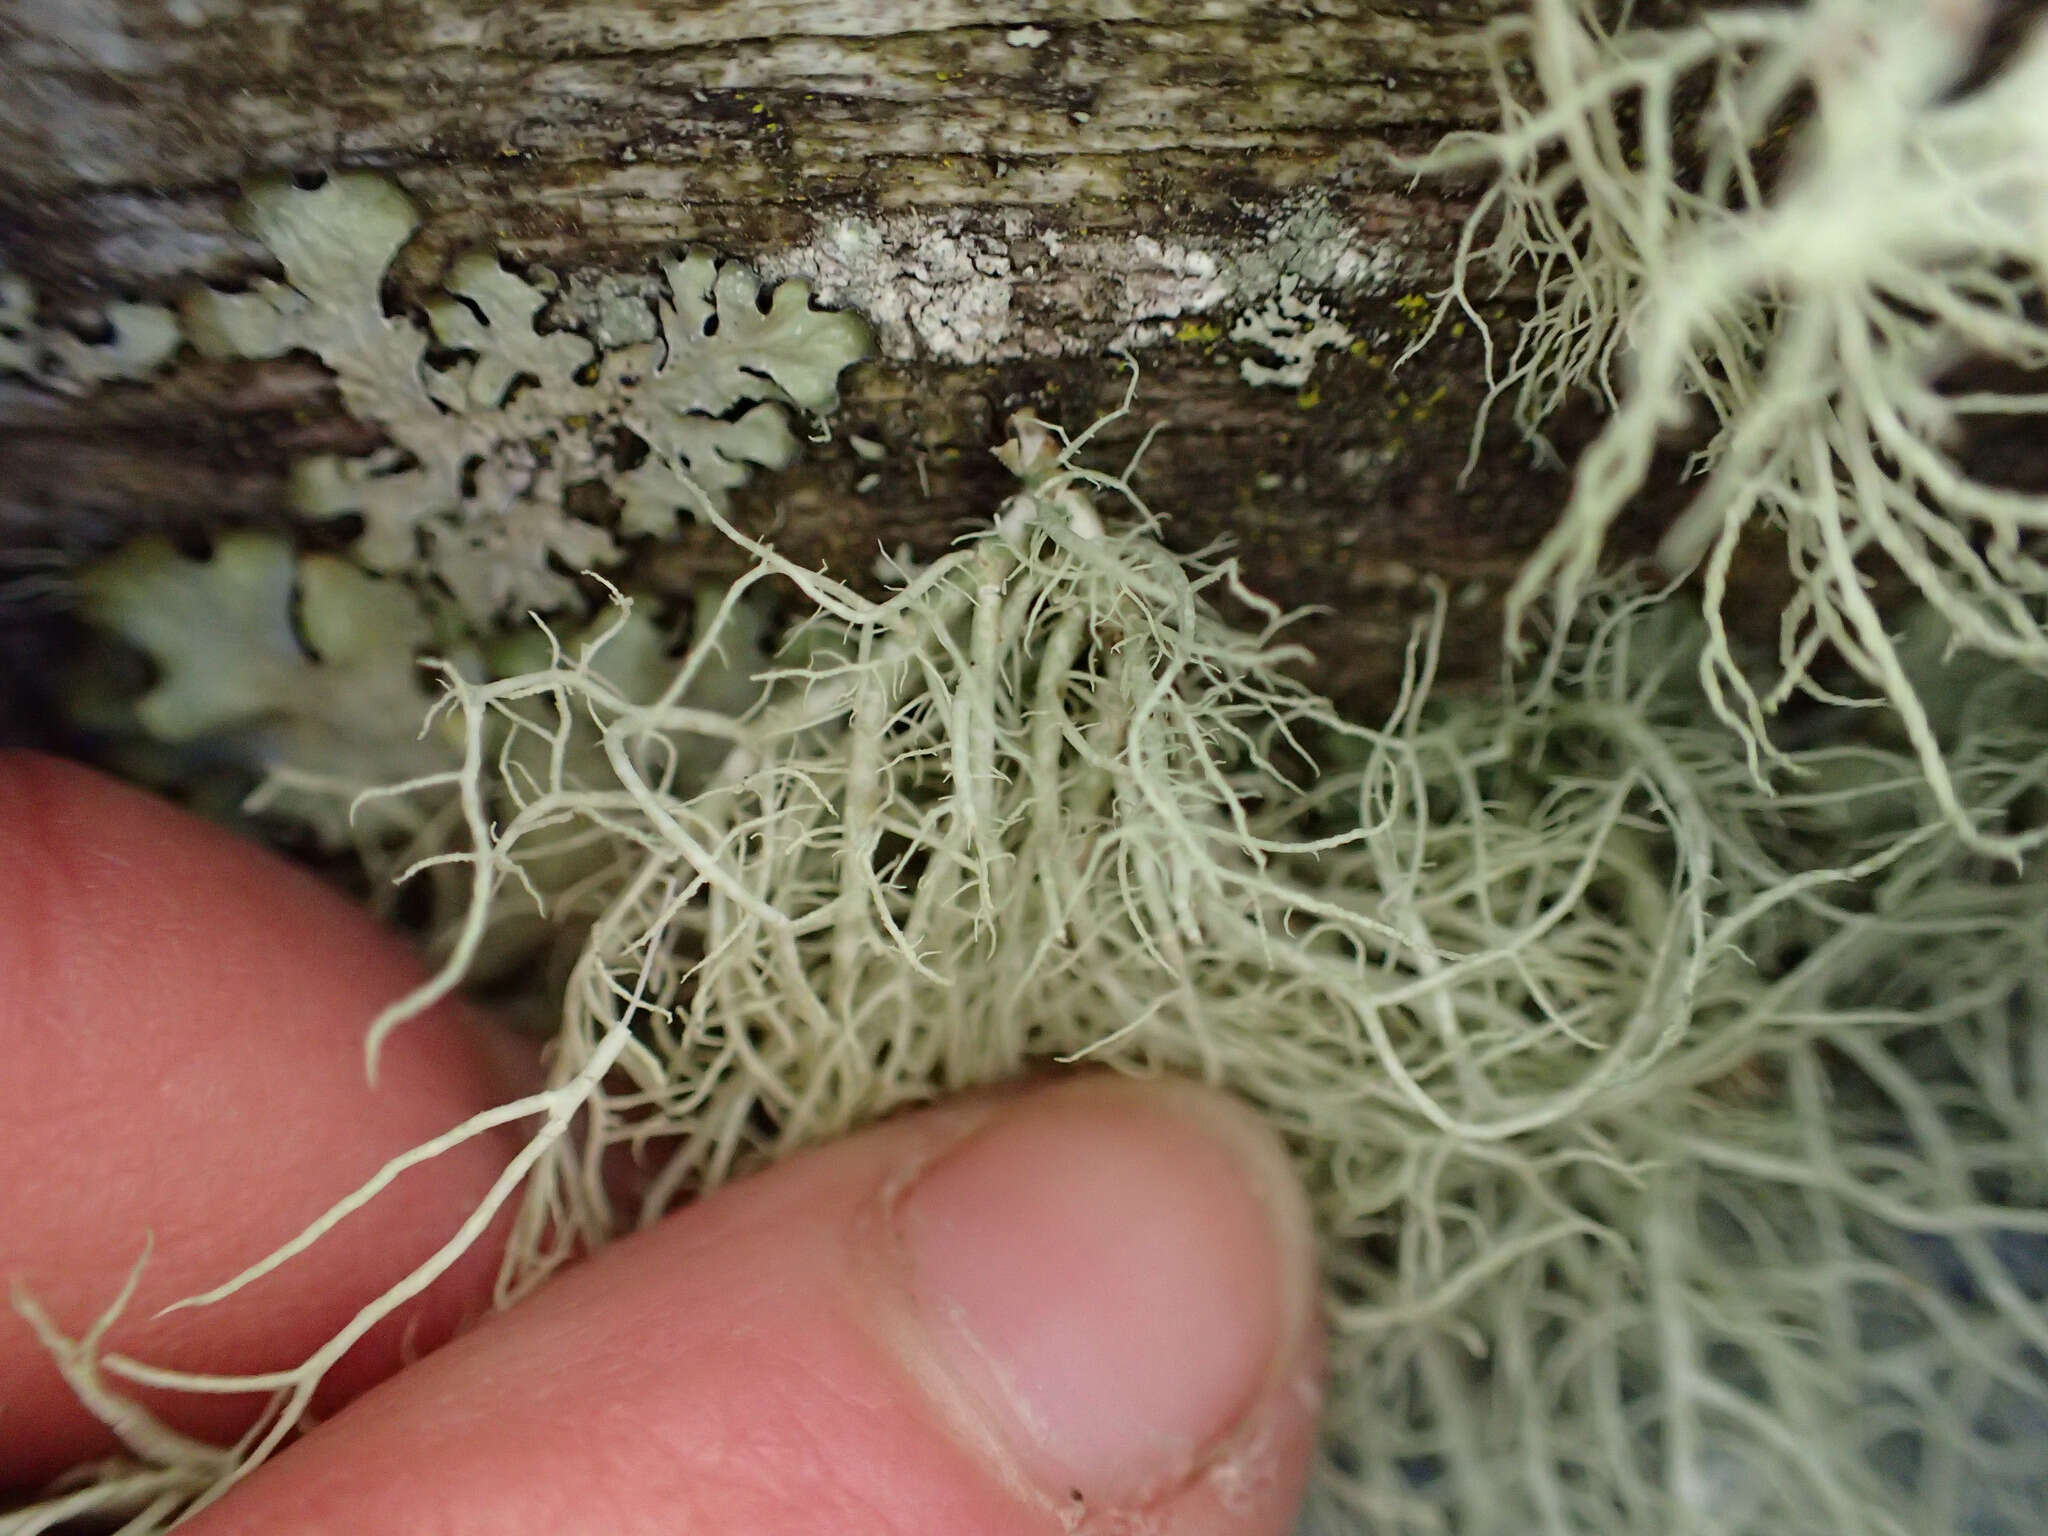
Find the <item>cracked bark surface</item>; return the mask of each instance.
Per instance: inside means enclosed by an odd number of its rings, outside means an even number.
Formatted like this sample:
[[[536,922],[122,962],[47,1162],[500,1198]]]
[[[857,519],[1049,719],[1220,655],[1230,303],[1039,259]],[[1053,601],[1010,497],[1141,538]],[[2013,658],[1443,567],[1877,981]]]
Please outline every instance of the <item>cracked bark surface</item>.
[[[1320,686],[1363,708],[1386,693],[1432,576],[1478,617],[1455,627],[1450,675],[1490,675],[1498,658],[1488,611],[1555,511],[1563,477],[1499,432],[1459,484],[1484,374],[1477,335],[1446,336],[1395,372],[1443,279],[1462,210],[1457,186],[1416,187],[1393,160],[1493,116],[1481,45],[1491,0],[1266,4],[1239,0],[605,0],[0,0],[0,262],[32,280],[49,315],[83,324],[109,298],[171,299],[197,281],[234,282],[263,260],[227,220],[240,184],[260,176],[370,166],[395,176],[427,217],[394,273],[391,303],[415,302],[455,253],[482,242],[557,271],[588,313],[678,245],[705,243],[776,275],[799,272],[876,318],[884,355],[850,374],[833,440],[741,496],[742,514],[799,560],[865,573],[879,547],[933,551],[989,514],[1006,478],[987,451],[1017,408],[1078,428],[1115,404],[1125,381],[1107,347],[1128,343],[1144,370],[1136,412],[1101,438],[1101,462],[1115,465],[1157,426],[1138,484],[1183,548],[1230,538],[1256,590],[1326,611],[1301,627]],[[198,530],[282,520],[283,471],[296,455],[372,446],[310,359],[208,364],[189,354],[161,379],[72,398],[0,378],[0,551],[78,558],[142,529]],[[1302,388],[1253,387],[1240,366],[1271,355],[1229,333],[1289,272],[1355,340],[1320,355]],[[732,562],[712,537],[690,537],[654,563],[681,581]],[[17,612],[8,626],[17,675],[33,665],[40,632]],[[847,441],[856,433],[887,449],[872,464]]]

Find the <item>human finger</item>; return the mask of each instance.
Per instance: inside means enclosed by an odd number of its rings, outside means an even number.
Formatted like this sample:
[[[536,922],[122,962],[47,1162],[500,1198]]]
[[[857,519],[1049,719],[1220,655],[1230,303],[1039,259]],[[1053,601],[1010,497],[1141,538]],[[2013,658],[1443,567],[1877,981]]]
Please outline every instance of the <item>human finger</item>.
[[[117,1295],[149,1235],[154,1245],[136,1294],[106,1346],[164,1366],[225,1373],[292,1367],[447,1239],[517,1149],[517,1131],[479,1138],[414,1171],[303,1258],[219,1305],[151,1317],[159,1307],[222,1281],[285,1242],[387,1161],[503,1098],[501,1052],[455,1008],[440,1008],[394,1036],[373,1090],[364,1078],[363,1026],[423,976],[417,958],[341,896],[274,856],[86,768],[27,753],[0,753],[0,1283],[18,1283],[68,1332],[79,1332]],[[27,1486],[114,1447],[108,1430],[80,1405],[24,1319],[0,1304],[0,1486]],[[487,1301],[495,1263],[487,1245],[360,1342],[334,1371],[318,1405],[330,1408],[444,1338]],[[137,1394],[176,1428],[214,1440],[233,1438],[261,1405],[261,1398]]]
[[[426,1530],[501,1536],[691,1532],[695,1536],[958,1536],[1054,1536],[1079,1529],[1177,1536],[1278,1536],[1290,1526],[1307,1466],[1317,1397],[1319,1341],[1306,1209],[1275,1140],[1245,1111],[1207,1089],[1088,1076],[908,1116],[740,1182],[611,1247],[346,1409],[198,1518],[191,1536],[377,1536]]]

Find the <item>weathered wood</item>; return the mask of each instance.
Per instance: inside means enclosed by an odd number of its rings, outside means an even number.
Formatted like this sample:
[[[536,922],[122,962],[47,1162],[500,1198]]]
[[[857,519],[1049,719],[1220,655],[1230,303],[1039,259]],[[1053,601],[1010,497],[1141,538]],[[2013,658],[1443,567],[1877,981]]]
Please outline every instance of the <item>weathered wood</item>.
[[[704,241],[776,275],[800,273],[875,318],[885,356],[851,376],[838,440],[751,492],[742,509],[796,557],[858,573],[882,545],[934,549],[987,514],[1004,476],[985,451],[1018,407],[1079,426],[1115,403],[1123,383],[1105,348],[1127,343],[1145,368],[1138,412],[1103,439],[1106,458],[1163,422],[1138,483],[1187,546],[1230,535],[1260,590],[1331,610],[1302,633],[1319,651],[1321,683],[1360,700],[1386,686],[1428,575],[1481,614],[1554,512],[1561,482],[1503,436],[1459,487],[1482,371],[1476,336],[1446,337],[1396,375],[1391,366],[1424,321],[1462,211],[1443,189],[1417,190],[1391,160],[1493,113],[1479,38],[1498,5],[1472,0],[1378,8],[1349,0],[1026,0],[998,9],[964,0],[609,0],[541,5],[469,0],[0,0],[0,260],[36,282],[47,310],[85,314],[112,295],[168,299],[198,279],[233,280],[261,260],[226,218],[242,180],[363,165],[395,174],[428,216],[396,275],[395,303],[425,292],[451,253],[483,241],[560,271],[589,314],[609,283],[638,280],[657,251]],[[203,364],[190,356],[162,381],[72,399],[0,380],[0,547],[83,550],[145,526],[207,526],[278,518],[282,470],[295,454],[365,442],[311,363]],[[1354,340],[1319,356],[1301,388],[1253,387],[1239,365],[1275,359],[1229,332],[1286,282],[1317,298]],[[1485,624],[1472,623],[1453,669],[1488,665]],[[879,466],[850,450],[853,431],[887,446]],[[696,540],[665,565],[720,557]]]

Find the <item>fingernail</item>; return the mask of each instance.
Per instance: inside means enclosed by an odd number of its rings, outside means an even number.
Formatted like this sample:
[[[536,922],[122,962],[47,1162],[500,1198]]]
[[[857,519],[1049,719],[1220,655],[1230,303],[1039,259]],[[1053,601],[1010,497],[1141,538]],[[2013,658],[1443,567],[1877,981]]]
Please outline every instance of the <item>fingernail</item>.
[[[1193,1475],[1283,1376],[1305,1343],[1316,1297],[1307,1206],[1277,1141],[1246,1109],[1210,1091],[1183,1084],[1137,1084],[1104,1076],[1073,1080],[1014,1100],[924,1171],[896,1206],[917,1309],[942,1368],[1031,1480],[1051,1497],[1111,1508],[1143,1502]]]

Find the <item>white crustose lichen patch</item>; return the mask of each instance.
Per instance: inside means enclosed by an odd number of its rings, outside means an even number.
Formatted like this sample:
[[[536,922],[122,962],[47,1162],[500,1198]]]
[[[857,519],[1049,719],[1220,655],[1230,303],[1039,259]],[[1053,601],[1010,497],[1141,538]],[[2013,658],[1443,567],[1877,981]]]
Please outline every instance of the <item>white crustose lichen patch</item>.
[[[1318,297],[1303,293],[1299,277],[1291,273],[1282,276],[1278,290],[1260,305],[1246,312],[1230,329],[1229,339],[1258,347],[1279,360],[1272,365],[1248,356],[1239,362],[1240,374],[1246,383],[1300,389],[1308,384],[1318,355],[1324,350],[1348,347],[1356,338]]]
[[[1380,291],[1392,282],[1402,266],[1397,248],[1373,239],[1333,209],[1327,196],[1307,193],[1277,207],[1245,211],[1252,234],[1202,247],[1171,236],[1107,230],[1062,235],[1012,211],[991,219],[960,211],[847,215],[822,224],[809,242],[763,256],[767,271],[807,278],[827,300],[856,306],[872,321],[881,350],[890,358],[979,365],[1016,358],[1097,355],[1108,342],[1134,350],[1172,341],[1178,324],[1194,317],[1232,315],[1245,324],[1278,303],[1290,310],[1284,330],[1311,309],[1317,321],[1330,321],[1337,298]]]

